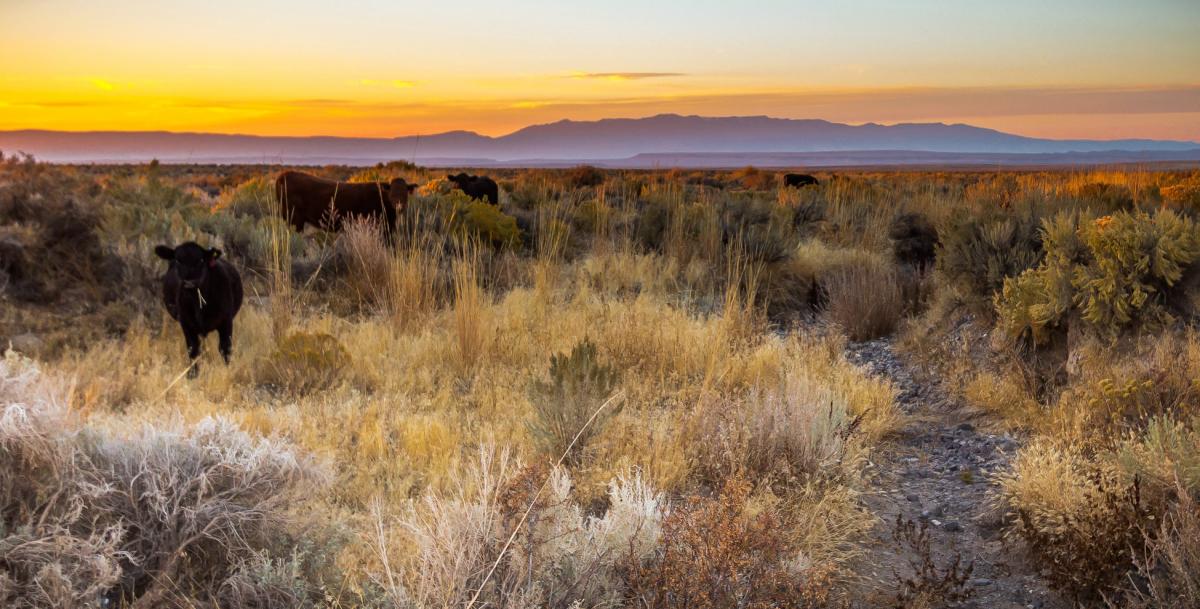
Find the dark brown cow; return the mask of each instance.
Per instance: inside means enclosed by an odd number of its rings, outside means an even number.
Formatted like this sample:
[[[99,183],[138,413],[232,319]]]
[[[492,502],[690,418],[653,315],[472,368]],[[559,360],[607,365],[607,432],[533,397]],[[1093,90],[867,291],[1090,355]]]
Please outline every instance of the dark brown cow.
[[[818,185],[819,181],[813,176],[806,174],[787,173],[784,177],[784,181],[785,187],[801,188],[810,185]]]
[[[402,213],[407,205],[408,195],[417,187],[398,177],[387,183],[361,183],[337,182],[294,171],[284,171],[276,180],[276,191],[281,215],[299,232],[308,224],[327,229],[340,230],[345,217],[382,218],[388,235],[394,230],[398,213]]]

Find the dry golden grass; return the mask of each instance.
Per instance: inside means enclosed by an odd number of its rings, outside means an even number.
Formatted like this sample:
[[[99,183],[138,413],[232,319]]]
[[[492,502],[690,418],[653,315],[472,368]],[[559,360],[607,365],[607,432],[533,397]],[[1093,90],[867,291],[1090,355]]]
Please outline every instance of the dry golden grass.
[[[354,528],[370,526],[369,507],[376,501],[387,513],[414,497],[471,484],[463,478],[477,446],[500,443],[527,459],[536,455],[525,424],[531,415],[528,384],[545,373],[551,352],[566,351],[586,336],[596,343],[604,359],[619,369],[626,407],[602,430],[573,476],[583,502],[602,497],[612,479],[637,471],[653,488],[670,493],[689,492],[707,479],[697,467],[707,459],[706,410],[695,404],[730,399],[758,421],[745,439],[755,455],[728,455],[749,467],[766,468],[789,461],[793,472],[853,481],[861,456],[899,423],[891,388],[844,362],[837,339],[771,338],[743,285],[753,282],[753,268],[733,266],[722,310],[702,316],[668,301],[680,280],[671,266],[620,251],[557,267],[552,284],[512,289],[498,299],[477,280],[478,262],[468,254],[452,265],[453,300],[443,308],[421,305],[420,323],[397,324],[387,310],[351,321],[321,310],[280,309],[288,283],[279,280],[267,305],[249,304],[238,318],[233,365],[222,366],[209,344],[199,380],[172,383],[187,364],[173,327],[137,327],[121,340],[105,341],[54,366],[57,372],[76,379],[77,392],[94,415],[151,421],[171,416],[192,422],[220,412],[256,433],[284,438],[330,462],[336,477],[323,501],[341,506],[339,518]],[[840,562],[835,547],[848,556],[869,517],[853,507],[853,490],[818,492],[801,475],[790,481],[798,499],[790,506],[806,524],[801,535],[813,552]],[[287,336],[330,335],[353,360],[325,381],[313,385],[319,362],[308,356],[292,378],[297,390],[280,393],[264,378],[264,361],[281,367],[301,360],[280,359],[278,327],[287,327]],[[344,551],[365,561],[351,571],[359,577],[379,565],[361,545]],[[779,417],[806,421],[791,439],[771,429]],[[369,272],[388,276],[408,253],[403,248]],[[624,287],[632,283],[647,287],[635,296]],[[411,541],[399,534],[393,553]],[[843,434],[859,416],[854,433]]]
[[[852,340],[861,341],[890,335],[901,320],[905,306],[897,272],[888,265],[869,264],[832,272],[826,277],[825,286],[829,298],[827,311],[829,318],[841,327]]]
[[[552,171],[503,176],[505,207],[536,227],[530,239],[501,248],[472,244],[456,227],[444,180],[428,181],[415,198],[395,244],[385,244],[373,227],[351,224],[341,235],[292,235],[283,224],[250,214],[263,182],[237,190],[217,212],[172,209],[170,218],[149,217],[179,236],[207,235],[202,223],[251,234],[249,250],[262,252],[236,327],[233,364],[222,366],[210,338],[199,379],[182,380],[187,363],[175,323],[139,313],[120,337],[96,340],[45,363],[48,373],[73,380],[72,407],[97,426],[192,423],[220,414],[250,431],[295,445],[326,463],[333,480],[299,508],[344,528],[336,603],[351,607],[374,594],[397,605],[459,603],[477,593],[495,603],[559,605],[541,593],[579,583],[564,580],[563,564],[598,578],[579,597],[599,605],[615,601],[616,546],[635,544],[639,560],[670,544],[656,537],[669,505],[704,504],[735,479],[750,483],[735,511],[751,520],[770,514],[790,562],[763,569],[838,585],[874,521],[859,503],[864,462],[902,423],[893,387],[845,361],[845,340],[889,335],[910,311],[889,253],[888,228],[898,213],[922,213],[941,229],[969,216],[1071,204],[1117,184],[1140,202],[1156,202],[1160,188],[1178,186],[1180,175],[1141,172],[970,174],[850,174],[804,191],[755,192],[697,188],[659,173],[606,174],[603,186],[565,188]],[[1172,478],[1189,479],[1197,400],[1193,380],[1200,371],[1200,341],[1190,335],[1148,338],[1129,359],[1085,347],[1067,383],[1033,395],[1034,382],[986,347],[992,319],[960,306],[965,299],[935,277],[930,311],[904,325],[904,342],[970,402],[1038,434],[1002,480],[1009,508],[1030,514],[1034,532],[1052,531],[1055,518],[1104,516],[1089,476],[1100,472],[1119,487],[1135,475],[1147,481],[1147,497],[1168,504]],[[531,386],[547,375],[551,355],[568,351],[586,338],[596,345],[598,357],[618,372],[622,408],[598,427],[569,469],[556,470],[531,436]],[[110,213],[103,228],[136,272],[150,276],[146,245],[133,236],[152,223],[136,213]],[[772,325],[771,302],[792,313],[826,294],[825,325]],[[538,516],[522,533],[507,563],[497,552],[526,505]],[[158,191],[144,184],[135,201],[139,214],[154,210]],[[760,220],[755,233],[730,224],[729,210]],[[1187,545],[1165,545],[1166,559],[1188,565]],[[1169,416],[1148,432],[1132,415]],[[400,166],[363,172],[357,180],[387,173],[420,171]],[[777,218],[804,206],[803,228]],[[480,574],[494,564],[500,577],[483,587]],[[1173,531],[1195,526],[1178,510]],[[531,501],[542,480],[550,480],[538,502]],[[757,185],[769,171],[744,173]]]

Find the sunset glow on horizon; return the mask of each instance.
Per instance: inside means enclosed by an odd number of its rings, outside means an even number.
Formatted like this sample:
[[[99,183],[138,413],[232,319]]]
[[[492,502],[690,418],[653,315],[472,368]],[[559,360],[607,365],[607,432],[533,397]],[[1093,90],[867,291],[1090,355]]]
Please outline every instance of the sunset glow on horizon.
[[[5,0],[0,15],[0,129],[156,130],[275,135],[397,136],[463,129],[498,136],[534,123],[674,113],[716,116],[763,115],[848,122],[960,122],[1033,136],[1061,138],[1150,138],[1200,141],[1200,2],[1181,0],[1145,2],[974,2],[756,2],[743,7],[715,1],[659,3],[651,7],[629,0],[573,5],[525,0],[496,4],[477,1],[439,4],[350,1],[330,5],[312,0],[255,2],[177,0],[108,2]]]

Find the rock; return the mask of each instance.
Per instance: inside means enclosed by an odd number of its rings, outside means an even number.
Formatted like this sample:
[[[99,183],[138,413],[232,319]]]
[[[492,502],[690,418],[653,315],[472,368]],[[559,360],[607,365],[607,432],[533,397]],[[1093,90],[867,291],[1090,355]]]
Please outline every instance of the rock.
[[[965,422],[958,425],[957,427],[958,431],[971,432],[975,431],[975,427],[971,424]]]
[[[954,521],[946,521],[942,526],[942,530],[949,532],[962,532],[962,526],[958,522]]]
[[[910,502],[916,503],[919,502],[919,497],[915,494],[906,494],[906,499]]]
[[[992,585],[993,581],[991,579],[983,578],[975,578],[969,581],[970,585],[978,587],[984,587]]]

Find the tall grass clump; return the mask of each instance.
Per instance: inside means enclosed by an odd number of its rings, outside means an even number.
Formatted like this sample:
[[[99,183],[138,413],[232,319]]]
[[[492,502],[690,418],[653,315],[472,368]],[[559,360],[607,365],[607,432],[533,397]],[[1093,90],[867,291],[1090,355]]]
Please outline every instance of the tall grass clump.
[[[268,269],[267,288],[269,301],[268,308],[270,316],[273,336],[277,341],[282,339],[293,325],[293,318],[296,307],[292,273],[292,242],[289,228],[285,223],[270,223],[269,230]]]
[[[440,262],[437,256],[437,238],[426,236],[400,246],[391,259],[386,280],[387,291],[386,308],[394,327],[405,329],[414,329],[437,309],[445,291],[444,282],[440,272]]]
[[[468,245],[463,256],[453,261],[452,276],[454,299],[451,314],[451,324],[454,356],[461,374],[467,374],[473,371],[484,356],[489,338],[488,315],[489,295],[480,284],[478,278],[479,257],[475,246]]]
[[[392,253],[383,240],[378,223],[368,218],[355,218],[344,223],[342,233],[337,243],[339,254],[343,259],[342,264],[347,267],[346,282],[355,299],[360,305],[377,310],[384,308],[390,295],[389,277],[393,262]]]
[[[889,264],[880,261],[875,263],[840,269],[827,275],[823,284],[828,297],[827,314],[830,320],[843,329],[852,340],[861,341],[888,335],[894,331],[905,311],[905,302],[896,270]]]

